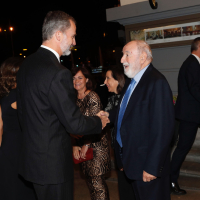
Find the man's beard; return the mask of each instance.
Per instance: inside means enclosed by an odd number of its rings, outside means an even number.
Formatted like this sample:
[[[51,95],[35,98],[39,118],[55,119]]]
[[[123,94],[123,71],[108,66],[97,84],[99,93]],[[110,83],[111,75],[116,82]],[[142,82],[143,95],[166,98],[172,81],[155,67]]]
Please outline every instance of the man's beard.
[[[124,71],[125,75],[129,78],[134,78],[137,73],[141,70],[140,60],[138,59],[132,64],[124,63],[123,66],[126,65],[128,65],[128,71],[125,70],[125,66],[124,68]]]
[[[71,54],[71,46],[68,46],[66,50],[63,51],[62,46],[61,48],[62,52],[62,56],[67,56]]]
[[[70,45],[70,46],[66,44],[67,37],[65,33],[64,35],[64,37],[63,41],[60,46],[62,52],[62,56],[67,56],[71,54],[71,49],[73,46],[74,45]]]

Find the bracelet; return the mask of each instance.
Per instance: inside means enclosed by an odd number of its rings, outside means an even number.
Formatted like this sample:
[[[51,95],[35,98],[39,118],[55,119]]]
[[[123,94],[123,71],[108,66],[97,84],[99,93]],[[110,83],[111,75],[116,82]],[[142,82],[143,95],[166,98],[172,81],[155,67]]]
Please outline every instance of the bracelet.
[[[85,144],[83,145],[89,147],[91,145]]]

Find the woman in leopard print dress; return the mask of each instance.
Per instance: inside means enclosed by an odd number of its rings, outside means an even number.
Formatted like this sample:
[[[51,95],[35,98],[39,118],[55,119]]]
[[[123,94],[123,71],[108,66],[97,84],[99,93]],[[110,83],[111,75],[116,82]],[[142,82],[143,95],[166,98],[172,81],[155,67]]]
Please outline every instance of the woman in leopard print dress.
[[[81,163],[81,167],[84,174],[85,174],[90,193],[91,199],[94,200],[109,200],[109,195],[108,188],[105,181],[104,174],[110,171],[111,169],[110,155],[107,135],[105,130],[100,135],[96,135],[84,136],[76,141],[76,146],[73,146],[73,153],[75,158],[78,159],[81,157],[84,158],[87,151],[89,147],[93,149],[93,159]],[[80,110],[84,115],[89,116],[95,116],[101,109],[101,104],[99,96],[93,91],[92,92],[93,87],[91,75],[88,69],[84,67],[77,67],[72,69],[74,87],[77,91],[77,105],[79,106]]]

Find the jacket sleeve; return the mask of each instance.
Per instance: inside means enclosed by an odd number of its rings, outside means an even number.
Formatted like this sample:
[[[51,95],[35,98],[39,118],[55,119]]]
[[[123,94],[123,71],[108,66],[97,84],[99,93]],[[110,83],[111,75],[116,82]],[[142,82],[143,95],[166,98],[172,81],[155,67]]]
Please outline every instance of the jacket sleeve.
[[[19,77],[19,72],[17,75],[17,89],[16,87],[17,91],[17,110],[19,121],[21,127],[23,127],[23,114],[22,105],[23,105],[21,96],[21,92],[19,88],[19,85],[21,85],[22,79],[23,78]]]
[[[102,126],[100,118],[96,116],[92,117],[88,117],[81,114],[80,110],[76,104],[75,105],[76,99],[76,97],[73,85],[73,82],[71,74],[67,69],[66,69],[59,71],[54,77],[51,83],[50,90],[49,88],[48,98],[53,109],[58,118],[69,133],[74,134],[85,135],[90,134],[101,133],[102,129]]]
[[[189,66],[188,66],[186,70],[186,74],[185,76],[189,90],[191,94],[196,100],[200,102],[200,66],[198,62],[198,61],[194,60],[196,61],[191,62]]]
[[[109,115],[109,118],[110,122],[114,124],[116,119],[117,114],[118,106],[117,106],[112,109],[113,110],[108,111]]]
[[[160,177],[164,165],[170,150],[170,145],[171,141],[174,131],[174,125],[175,121],[173,101],[172,97],[172,93],[170,87],[165,79],[158,79],[154,84],[154,85],[150,101],[151,106],[149,110],[150,114],[150,118],[148,140],[148,146],[146,160],[144,166],[144,171],[157,177]]]

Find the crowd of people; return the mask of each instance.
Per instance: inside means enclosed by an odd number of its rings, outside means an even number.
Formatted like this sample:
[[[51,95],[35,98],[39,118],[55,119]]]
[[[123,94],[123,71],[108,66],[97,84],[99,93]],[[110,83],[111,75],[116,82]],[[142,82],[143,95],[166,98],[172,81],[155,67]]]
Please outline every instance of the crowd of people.
[[[73,166],[72,157],[77,160],[86,158],[87,151],[92,147],[93,153],[93,159],[87,160],[80,163],[81,169],[85,176],[92,200],[109,200],[109,193],[105,178],[105,174],[111,170],[111,164],[109,142],[108,136],[111,132],[111,146],[114,150],[118,174],[118,184],[120,200],[128,199],[145,200],[169,200],[171,191],[175,194],[186,194],[185,190],[180,189],[178,182],[180,168],[195,139],[199,123],[200,107],[200,38],[196,38],[192,43],[191,54],[183,64],[180,70],[178,81],[179,95],[174,109],[172,94],[170,87],[166,79],[152,64],[153,57],[150,47],[146,42],[138,40],[127,43],[123,48],[123,55],[121,59],[122,67],[112,67],[107,69],[104,83],[112,94],[109,98],[107,106],[103,109],[99,95],[95,91],[95,82],[89,69],[85,66],[73,67],[71,72],[60,63],[60,55],[70,55],[71,49],[76,43],[75,39],[76,31],[76,22],[73,17],[61,11],[50,11],[45,17],[42,29],[43,42],[38,51],[23,60],[17,57],[7,59],[1,66],[0,85],[1,85],[0,94],[1,98],[0,106],[0,197],[5,200],[73,200]],[[175,117],[180,120],[179,133],[179,140],[171,161],[171,143],[174,132]],[[188,110],[182,108],[188,106]]]

